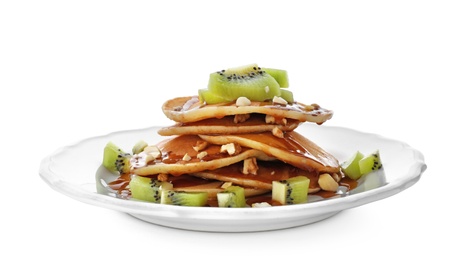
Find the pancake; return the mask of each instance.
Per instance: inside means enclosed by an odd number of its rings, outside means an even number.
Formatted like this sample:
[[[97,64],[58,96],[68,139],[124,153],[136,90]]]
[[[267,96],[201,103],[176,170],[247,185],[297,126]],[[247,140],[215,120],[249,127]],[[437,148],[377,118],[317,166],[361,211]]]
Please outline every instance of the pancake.
[[[256,174],[243,174],[241,170],[243,166],[242,163],[238,163],[214,170],[195,173],[191,175],[203,178],[228,182],[232,182],[233,184],[245,187],[252,187],[264,190],[272,190],[272,181],[276,181],[285,180],[292,177],[299,176],[307,176],[310,180],[309,193],[314,193],[319,191],[318,179],[319,173],[314,171],[306,171],[280,161],[258,161],[257,163],[259,168]],[[339,180],[341,178],[337,172],[332,174],[335,180]]]
[[[311,141],[295,131],[285,133],[284,139],[275,136],[271,133],[232,135],[199,135],[201,138],[209,143],[220,145],[230,143],[237,143],[243,147],[245,147],[262,151],[270,156],[304,170],[320,172],[321,173],[335,173],[339,172],[340,168],[338,160],[333,156]]]
[[[215,169],[230,165],[244,160],[250,158],[258,158],[261,160],[270,160],[274,159],[269,156],[265,153],[256,149],[242,148],[240,152],[235,155],[230,155],[226,153],[220,152],[221,145],[209,145],[201,151],[196,151],[195,146],[200,142],[205,142],[196,135],[182,135],[176,137],[170,138],[163,141],[156,145],[162,153],[161,157],[146,164],[139,164],[133,169],[133,173],[142,176],[147,176],[157,174],[166,174],[177,175],[188,174],[202,171]],[[208,153],[206,156],[200,159],[197,155],[202,152]],[[187,154],[190,160],[184,159]]]
[[[272,116],[280,118],[285,118],[297,120],[301,122],[311,122],[321,124],[330,119],[334,113],[315,104],[310,105],[306,105],[302,103],[296,102],[287,105],[275,104],[272,101],[260,102],[251,101],[251,105],[242,106],[238,106],[234,103],[227,103],[207,105],[200,102],[198,96],[190,96],[188,97],[179,97],[167,101],[161,106],[165,116],[174,121],[184,123],[195,122],[210,118],[221,118],[232,115],[258,113]]]
[[[226,116],[220,119],[214,118],[210,118],[194,122],[182,123],[178,123],[172,126],[161,128],[158,132],[158,134],[163,136],[182,135],[215,134],[223,134],[227,135],[248,133],[271,132],[276,127],[284,132],[293,130],[299,126],[300,121],[293,119],[285,119],[284,123],[280,124],[272,123],[266,123],[265,115],[259,114],[250,114],[249,118],[242,122],[235,123],[235,119],[234,116]]]

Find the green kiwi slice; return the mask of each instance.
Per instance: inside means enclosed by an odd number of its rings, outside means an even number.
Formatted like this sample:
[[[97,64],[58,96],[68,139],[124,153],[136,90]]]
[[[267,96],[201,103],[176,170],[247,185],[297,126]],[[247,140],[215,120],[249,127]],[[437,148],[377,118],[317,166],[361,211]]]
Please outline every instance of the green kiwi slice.
[[[130,162],[131,154],[125,152],[120,148],[112,142],[108,142],[104,148],[103,161],[103,166],[108,170],[114,173],[125,173],[130,171]]]
[[[382,163],[379,152],[377,149],[376,151],[366,156],[360,160],[359,161],[359,168],[361,175],[364,175],[376,170],[378,170],[382,168]]]
[[[262,68],[262,70],[266,72],[274,78],[278,83],[281,89],[282,88],[287,88],[289,87],[289,83],[287,71],[278,69],[270,68]]]
[[[206,88],[204,89],[199,89],[198,91],[198,95],[201,103],[214,104],[231,102],[232,100],[227,99],[222,96],[212,92],[212,91]]]
[[[246,97],[252,101],[263,101],[272,99],[275,96],[280,96],[281,92],[279,83],[273,77],[255,64],[219,71],[210,74],[208,89],[213,93],[228,101],[233,101],[242,96]],[[212,104],[214,100],[206,100],[206,103]]]
[[[308,198],[307,196],[309,188],[310,179],[304,176],[298,176],[287,179],[288,180],[274,181],[272,183],[272,199],[284,205],[286,204],[290,205],[291,204],[298,204],[307,202]]]
[[[351,179],[356,180],[361,177],[362,174],[361,174],[359,166],[359,161],[364,158],[364,155],[359,151],[358,151],[353,155],[348,159],[348,160],[341,164],[341,168],[344,173]]]
[[[159,181],[155,178],[146,177],[135,175],[133,175],[129,184],[130,189],[132,198],[149,202],[160,203],[161,199],[161,190],[169,190],[173,188],[172,183]]]
[[[181,191],[165,190],[161,190],[161,204],[168,204],[180,206],[206,206],[208,199],[208,192],[189,192]]]
[[[245,207],[248,205],[246,204],[244,188],[237,186],[231,186],[222,191],[218,193],[217,194],[217,198],[219,207],[237,208],[241,207]]]
[[[145,147],[149,146],[147,145],[149,144],[144,141],[145,140],[141,140],[139,141],[133,146],[132,151],[133,154],[137,154],[143,151]]]

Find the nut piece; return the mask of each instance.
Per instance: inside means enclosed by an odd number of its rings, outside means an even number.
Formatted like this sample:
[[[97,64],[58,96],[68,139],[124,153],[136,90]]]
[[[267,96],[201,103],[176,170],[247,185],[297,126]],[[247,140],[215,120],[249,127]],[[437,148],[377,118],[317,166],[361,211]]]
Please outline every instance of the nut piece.
[[[197,158],[201,160],[206,156],[209,154],[205,151],[203,151],[197,154]]]
[[[272,100],[274,104],[286,105],[289,103],[286,100],[280,97],[274,96],[273,100]]]
[[[190,161],[191,159],[191,158],[188,154],[187,152],[182,159],[182,160],[186,161]]]
[[[272,207],[272,205],[267,202],[262,202],[258,203],[254,203],[250,206],[253,208],[261,208]]]
[[[235,155],[241,152],[241,148],[238,144],[232,143],[227,143],[229,144],[222,145],[220,151],[221,153],[225,153],[226,151],[231,157],[231,155]]]
[[[271,115],[266,115],[265,118],[265,122],[268,124],[274,124],[276,121],[275,117]]]
[[[148,154],[154,158],[155,159],[157,159],[161,157],[162,153],[158,147],[153,145],[154,146],[146,146],[143,151],[144,152],[147,154]]]
[[[204,150],[208,145],[209,144],[205,141],[197,141],[195,146],[192,148],[197,152]]]
[[[277,127],[274,127],[272,130],[272,134],[277,137],[280,138],[284,138],[284,134],[282,130]]]
[[[236,106],[247,106],[251,105],[251,101],[248,98],[244,97],[239,97],[236,101]]]
[[[250,158],[246,159],[243,162],[243,169],[242,173],[244,174],[248,174],[257,175],[258,166],[257,165],[257,161],[255,157]]]
[[[162,181],[167,181],[168,179],[168,174],[158,174],[157,176],[157,180]]]
[[[330,174],[324,173],[326,174],[321,174],[319,177],[318,183],[320,187],[322,190],[336,192],[339,186],[339,185],[333,178]]]
[[[242,123],[246,121],[246,120],[250,118],[250,114],[238,114],[234,116],[234,123]]]
[[[225,189],[231,186],[232,186],[233,183],[231,182],[224,182],[221,186],[221,188]]]

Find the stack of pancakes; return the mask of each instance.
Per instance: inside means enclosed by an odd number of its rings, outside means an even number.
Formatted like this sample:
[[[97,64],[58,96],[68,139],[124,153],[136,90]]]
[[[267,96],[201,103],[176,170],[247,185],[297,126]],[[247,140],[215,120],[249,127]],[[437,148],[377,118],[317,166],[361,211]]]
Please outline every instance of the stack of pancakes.
[[[309,193],[319,192],[318,177],[322,174],[329,174],[338,183],[341,179],[340,167],[336,158],[294,130],[302,123],[307,122],[321,124],[332,117],[333,112],[315,104],[307,105],[296,102],[289,104],[281,100],[258,102],[236,102],[208,105],[200,101],[197,96],[175,98],[164,103],[162,108],[165,115],[177,124],[163,128],[157,132],[167,138],[155,146],[159,149],[158,157],[144,163],[136,162],[133,173],[142,176],[156,176],[160,180],[172,182],[175,190],[196,191],[208,191],[211,198],[216,196],[216,193],[231,185],[244,186],[246,196],[250,196],[270,192],[272,187],[272,181],[278,181],[301,175],[306,176],[310,179]]]

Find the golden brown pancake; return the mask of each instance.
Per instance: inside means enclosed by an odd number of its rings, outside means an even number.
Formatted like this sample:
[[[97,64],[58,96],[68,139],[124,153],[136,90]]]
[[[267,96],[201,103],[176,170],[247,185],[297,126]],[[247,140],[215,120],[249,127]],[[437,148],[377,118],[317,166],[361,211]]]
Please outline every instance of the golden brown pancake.
[[[179,135],[187,135],[210,134],[223,134],[227,135],[249,133],[270,132],[276,127],[285,132],[294,130],[300,123],[300,121],[292,119],[285,119],[285,124],[266,123],[265,119],[265,115],[259,114],[252,114],[245,121],[236,123],[234,116],[227,116],[220,119],[212,118],[204,119],[196,122],[182,123],[178,123],[172,126],[161,128],[157,133],[164,136]]]
[[[285,133],[284,138],[280,138],[275,136],[270,133],[248,134],[236,135],[219,135],[215,136],[211,135],[200,135],[201,138],[209,143],[220,145],[230,143],[237,143],[243,147],[259,150],[269,155],[294,166],[302,169],[324,173],[338,173],[340,167],[336,158],[308,139],[294,131]]]
[[[165,115],[172,120],[183,123],[194,122],[210,118],[222,118],[231,115],[256,113],[274,116],[275,117],[293,119],[302,122],[311,122],[321,124],[332,117],[333,112],[323,108],[315,104],[310,105],[306,105],[302,103],[296,102],[287,105],[275,104],[271,101],[265,102],[251,102],[251,105],[243,106],[238,106],[233,103],[227,103],[208,105],[201,103],[196,95],[187,97],[180,97],[169,100],[163,104],[162,109]]]
[[[198,142],[204,141],[199,136],[193,135],[182,135],[177,137],[169,138],[156,145],[162,153],[162,157],[148,164],[133,168],[133,173],[142,176],[146,176],[156,174],[168,174],[177,175],[188,174],[201,171],[216,169],[254,157],[263,160],[269,160],[273,159],[265,153],[255,149],[243,148],[240,153],[234,155],[230,155],[220,152],[221,146],[219,145],[209,145],[204,149],[200,151],[196,151],[194,148]],[[198,154],[205,151],[207,155],[201,159],[197,158]],[[189,160],[185,160],[184,158],[186,154],[191,158]]]

